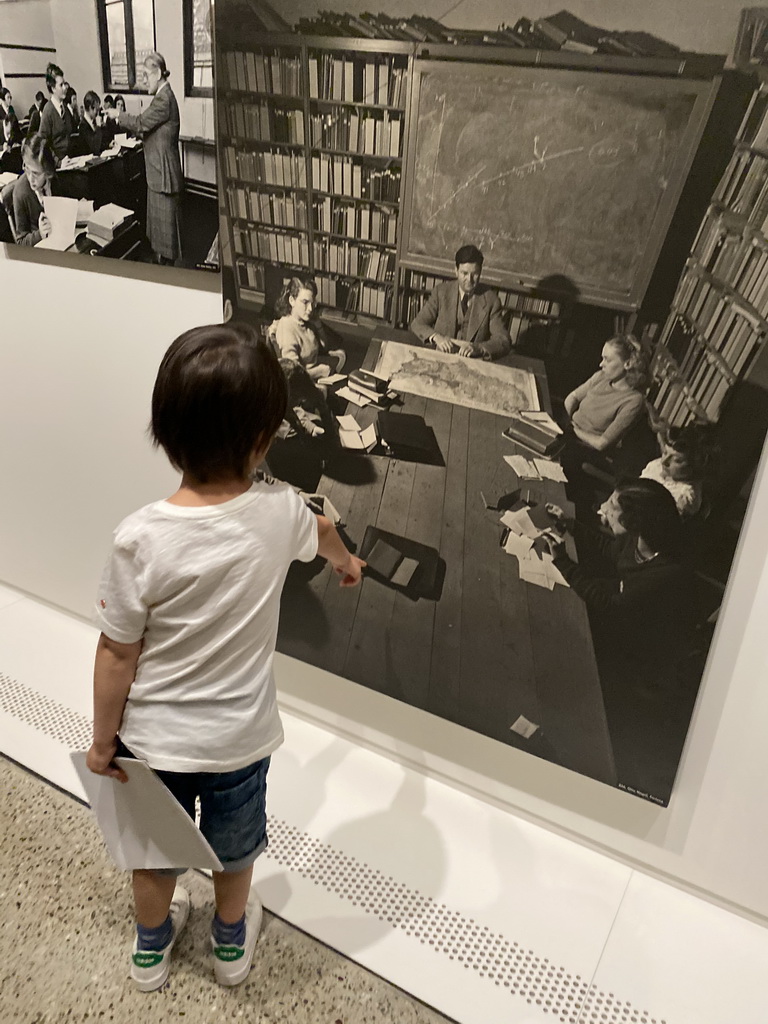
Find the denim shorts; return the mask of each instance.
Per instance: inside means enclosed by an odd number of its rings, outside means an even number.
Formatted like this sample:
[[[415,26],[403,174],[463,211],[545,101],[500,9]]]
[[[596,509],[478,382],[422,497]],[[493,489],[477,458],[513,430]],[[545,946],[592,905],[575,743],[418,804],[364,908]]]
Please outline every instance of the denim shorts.
[[[198,772],[187,773],[155,770],[156,774],[191,818],[195,820],[196,800],[200,800],[200,831],[218,857],[225,872],[237,872],[249,866],[267,846],[266,795],[266,779],[271,757],[267,757],[248,766],[234,771],[218,773]],[[135,758],[134,754],[118,739],[117,756]],[[185,868],[173,869],[160,869],[160,873],[177,875],[183,873]]]

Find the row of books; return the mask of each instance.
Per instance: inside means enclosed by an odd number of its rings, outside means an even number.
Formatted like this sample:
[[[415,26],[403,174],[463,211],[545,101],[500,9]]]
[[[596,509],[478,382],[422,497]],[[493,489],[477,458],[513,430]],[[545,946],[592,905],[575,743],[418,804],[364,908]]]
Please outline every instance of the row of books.
[[[353,110],[336,110],[332,115],[318,113],[311,116],[310,124],[311,144],[315,147],[338,150],[344,150],[360,154],[398,158],[401,152],[403,121],[401,115],[390,115],[388,111],[360,113]]]
[[[256,226],[248,228],[232,225],[232,232],[237,256],[268,260],[275,263],[286,263],[299,266],[309,266],[309,241],[307,233],[295,233]]]
[[[763,85],[753,93],[739,130],[737,138],[747,145],[759,148],[768,148],[768,88]]]
[[[314,238],[314,264],[317,269],[332,273],[362,278],[372,281],[386,283],[393,281],[395,268],[395,253],[377,248],[346,240],[340,241],[324,238]]]
[[[430,42],[457,45],[465,44],[513,46],[538,49],[563,49],[586,53],[603,53],[637,57],[658,56],[671,57],[680,52],[678,47],[648,33],[628,31],[614,32],[587,23],[565,10],[544,19],[534,20],[522,17],[511,27],[503,25],[496,29],[453,29],[432,18],[418,15],[400,17],[366,12],[358,15],[323,10],[316,18],[301,18],[296,27],[299,32],[310,35],[391,39],[414,43]]]
[[[361,281],[352,282],[318,274],[315,280],[318,290],[319,301],[324,305],[353,313],[358,312],[378,318],[389,319],[392,299],[392,287],[377,286]]]
[[[718,353],[734,373],[741,362],[744,348],[749,342],[749,335],[760,336],[762,326],[758,318],[734,296],[723,292],[704,281],[694,290],[691,300],[685,308],[675,306],[674,312],[696,331],[699,337],[714,352]],[[679,363],[680,351],[675,349],[671,341],[665,341],[666,346]]]
[[[302,94],[301,60],[299,56],[288,56],[267,50],[258,52],[229,51],[224,53],[221,64],[224,71],[224,88],[245,92],[298,96]]]
[[[311,160],[313,188],[324,193],[345,197],[394,203],[399,201],[400,194],[401,174],[399,168],[378,169],[365,166],[351,157],[326,154],[313,154]]]
[[[763,224],[768,214],[768,159],[749,150],[737,149],[732,158],[714,195],[714,200],[728,207],[754,223]]]
[[[248,102],[238,100],[220,104],[220,122],[228,136],[252,140],[301,145],[305,143],[304,113],[297,109],[277,109],[264,101]]]
[[[239,149],[227,143],[224,147],[224,160],[226,171],[228,177],[256,184],[260,183],[270,185],[295,188],[307,188],[307,169],[305,155],[301,153],[288,153],[277,150],[264,150],[256,151]]]
[[[649,397],[660,415],[672,425],[682,425],[694,418],[705,418],[714,421],[718,419],[725,399],[733,385],[733,378],[694,333],[681,365],[663,353],[655,369],[656,387]],[[748,350],[745,365],[753,357],[759,347],[756,340]]]
[[[366,204],[348,203],[326,197],[314,203],[314,227],[318,230],[362,240],[376,241],[383,244],[396,245],[397,215],[395,211]]]
[[[306,198],[300,194],[292,193],[272,193],[242,186],[229,186],[227,190],[230,215],[244,220],[255,221],[276,226],[308,230],[308,214]]]
[[[369,105],[388,106],[403,109],[405,105],[407,84],[407,69],[402,58],[389,57],[364,59],[362,55],[354,57],[348,56],[342,57],[327,53],[309,57],[309,98]]]
[[[264,294],[266,285],[265,278],[265,263],[254,263],[238,260],[236,263],[236,273],[240,288],[262,295]]]
[[[720,224],[716,244],[707,246],[701,256],[694,254],[702,270],[711,274],[724,284],[727,289],[732,289],[764,318],[768,320],[768,245],[760,243],[756,237],[731,233]],[[683,278],[679,287],[681,296],[685,296],[696,287],[701,287],[695,275],[691,274]]]

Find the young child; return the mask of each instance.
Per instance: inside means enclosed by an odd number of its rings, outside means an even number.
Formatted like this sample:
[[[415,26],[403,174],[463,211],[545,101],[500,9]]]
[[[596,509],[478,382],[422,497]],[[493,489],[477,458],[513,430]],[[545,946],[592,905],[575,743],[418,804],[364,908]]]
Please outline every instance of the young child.
[[[670,428],[659,436],[661,456],[647,464],[641,473],[641,478],[655,480],[667,488],[674,498],[680,515],[685,518],[695,515],[701,509],[703,484],[710,473],[715,455],[715,450],[711,437],[711,426],[707,424],[690,424],[684,427]]]
[[[364,563],[348,552],[328,518],[314,515],[288,484],[249,477],[264,457],[286,411],[286,382],[273,351],[244,323],[195,328],[177,338],[163,358],[153,392],[151,435],[182,475],[178,491],[131,514],[118,526],[99,592],[97,612],[101,629],[94,670],[94,737],[86,760],[91,771],[126,781],[126,775],[112,762],[115,755],[144,758],[192,817],[199,797],[201,830],[224,866],[213,878],[216,909],[212,932],[213,966],[220,985],[237,985],[248,976],[261,920],[261,903],[250,890],[253,862],[266,846],[265,786],[270,756],[283,740],[272,672],[281,590],[292,560],[310,561],[318,554],[330,561],[345,587],[358,584]],[[175,883],[181,871],[139,870],[132,873],[138,927],[131,960],[131,975],[142,992],[159,988],[168,977],[171,949],[189,914],[189,895]]]
[[[287,284],[276,305],[276,310],[282,317],[273,325],[277,344],[282,358],[297,361],[306,369],[313,381],[341,371],[345,363],[345,353],[341,350],[328,350],[317,325],[311,321],[315,309],[317,290],[313,280],[294,277]]]

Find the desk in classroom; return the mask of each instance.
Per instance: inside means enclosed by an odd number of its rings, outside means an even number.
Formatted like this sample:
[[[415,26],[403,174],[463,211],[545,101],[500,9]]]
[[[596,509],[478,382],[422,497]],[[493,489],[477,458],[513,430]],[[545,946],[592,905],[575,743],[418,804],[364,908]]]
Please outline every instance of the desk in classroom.
[[[525,451],[500,436],[508,421],[494,414],[406,394],[400,411],[423,416],[434,431],[445,466],[428,465],[379,456],[342,453],[341,458],[356,460],[365,482],[353,483],[325,475],[318,486],[340,513],[347,535],[358,547],[369,524],[436,548],[446,565],[440,600],[413,599],[368,577],[356,588],[341,588],[329,565],[307,582],[298,566],[290,573],[282,606],[278,650],[469,728],[610,784],[617,782],[586,607],[572,590],[558,585],[551,591],[520,581],[516,559],[501,550],[500,512],[486,510],[480,492],[497,495],[517,488],[516,477],[501,456]],[[524,483],[533,500],[568,506],[563,485],[550,481]],[[551,408],[543,362],[510,354],[503,362],[534,371],[543,407]],[[373,369],[382,339],[414,341],[412,334],[379,328],[369,345],[363,367]],[[521,714],[541,727],[530,740],[523,739],[509,729]],[[375,412],[351,406],[348,410],[363,426],[374,419]]]
[[[97,207],[112,203],[134,210],[139,218],[143,219],[146,200],[146,183],[143,145],[132,149],[123,150],[119,156],[105,158],[97,157],[84,167],[56,171],[62,195],[93,200]]]

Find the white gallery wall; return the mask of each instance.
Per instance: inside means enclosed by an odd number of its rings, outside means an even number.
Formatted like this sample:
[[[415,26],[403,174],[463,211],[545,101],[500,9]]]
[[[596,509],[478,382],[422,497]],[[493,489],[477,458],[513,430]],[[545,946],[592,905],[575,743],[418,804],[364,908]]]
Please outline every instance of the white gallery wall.
[[[56,254],[32,255],[0,247],[0,482],[0,580],[82,618],[87,619],[113,528],[130,511],[171,491],[175,477],[146,439],[151,387],[162,352],[177,334],[192,326],[221,319],[217,277],[169,271],[163,285],[149,279],[148,267],[99,265],[97,272]],[[764,636],[768,612],[768,481],[761,470],[719,633],[671,807],[659,808],[289,659],[280,659],[278,680],[285,706],[432,775],[641,866],[768,918],[768,832],[765,809],[768,804],[768,651]]]

